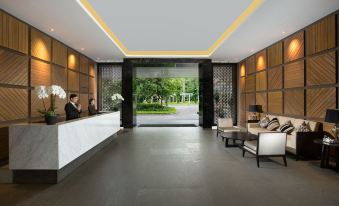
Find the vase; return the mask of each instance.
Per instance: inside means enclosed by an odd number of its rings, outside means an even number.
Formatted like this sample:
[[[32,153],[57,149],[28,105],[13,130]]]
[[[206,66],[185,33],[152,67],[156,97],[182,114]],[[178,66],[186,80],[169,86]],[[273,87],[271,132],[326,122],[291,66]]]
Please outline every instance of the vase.
[[[56,116],[50,116],[46,115],[45,117],[45,121],[47,125],[55,125],[58,121],[58,117]]]

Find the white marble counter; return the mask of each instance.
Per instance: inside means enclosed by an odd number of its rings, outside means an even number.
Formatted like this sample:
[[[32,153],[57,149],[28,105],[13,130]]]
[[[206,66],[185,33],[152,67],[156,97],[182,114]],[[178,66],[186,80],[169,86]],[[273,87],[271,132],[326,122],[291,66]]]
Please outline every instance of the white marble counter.
[[[62,168],[72,161],[79,157],[120,130],[120,112],[115,112],[111,113],[107,113],[60,123],[55,125],[37,124],[21,124],[11,125],[9,129],[9,168],[12,170],[58,170]]]

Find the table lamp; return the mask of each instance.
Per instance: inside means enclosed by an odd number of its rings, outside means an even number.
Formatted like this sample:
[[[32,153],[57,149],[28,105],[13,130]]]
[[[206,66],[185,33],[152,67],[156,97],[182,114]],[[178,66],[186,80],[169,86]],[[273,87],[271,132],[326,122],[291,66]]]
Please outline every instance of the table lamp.
[[[339,115],[339,110],[337,109],[327,109],[325,118],[325,122],[331,123],[335,123],[335,124],[332,130],[335,135],[336,139],[339,140],[338,135],[338,131]]]
[[[260,113],[261,113],[263,112],[262,107],[262,105],[249,105],[249,112],[253,112],[253,117],[254,115],[257,119],[257,117],[256,113],[259,113],[259,120],[260,118]],[[256,118],[255,120],[257,120]]]

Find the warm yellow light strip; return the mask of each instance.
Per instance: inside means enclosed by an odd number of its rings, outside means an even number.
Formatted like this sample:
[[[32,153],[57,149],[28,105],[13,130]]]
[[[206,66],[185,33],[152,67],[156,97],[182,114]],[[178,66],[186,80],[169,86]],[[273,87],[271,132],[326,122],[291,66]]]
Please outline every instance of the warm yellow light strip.
[[[243,23],[263,2],[265,0],[253,0],[251,3],[243,12],[226,30],[213,44],[208,50],[183,51],[129,51],[109,27],[97,13],[87,0],[76,0],[79,4],[94,21],[104,32],[112,41],[122,52],[126,57],[138,57],[142,56],[153,57],[151,56],[158,57],[208,57],[213,54],[216,49]]]

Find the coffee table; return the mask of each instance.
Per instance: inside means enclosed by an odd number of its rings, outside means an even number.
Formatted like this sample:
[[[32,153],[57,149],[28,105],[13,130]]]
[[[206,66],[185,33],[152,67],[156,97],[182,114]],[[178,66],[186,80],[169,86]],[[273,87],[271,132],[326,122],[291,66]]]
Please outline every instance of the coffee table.
[[[223,138],[223,141],[225,138],[225,147],[236,147],[243,146],[244,141],[249,140],[255,140],[258,138],[257,135],[252,134],[247,132],[236,131],[234,132],[223,132],[219,135]],[[233,140],[233,144],[229,144],[229,140]],[[239,144],[236,143],[237,139],[238,140],[242,142]]]

